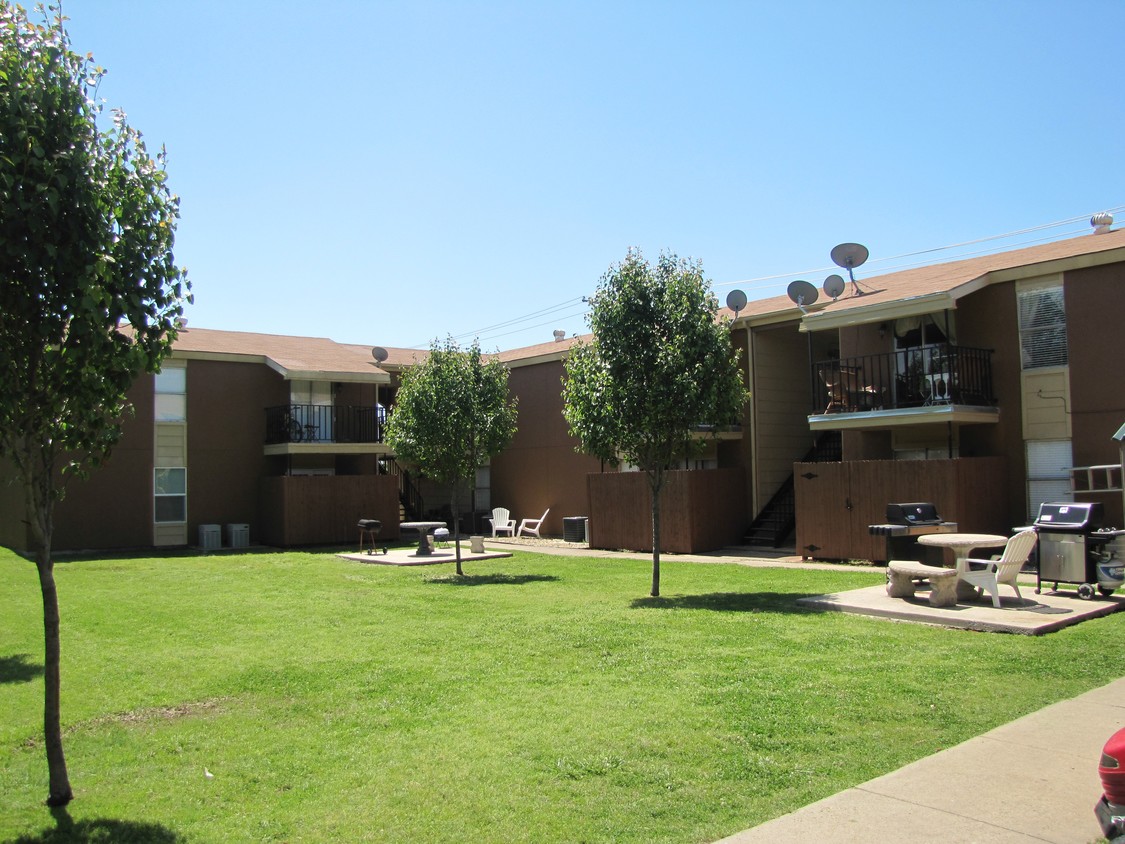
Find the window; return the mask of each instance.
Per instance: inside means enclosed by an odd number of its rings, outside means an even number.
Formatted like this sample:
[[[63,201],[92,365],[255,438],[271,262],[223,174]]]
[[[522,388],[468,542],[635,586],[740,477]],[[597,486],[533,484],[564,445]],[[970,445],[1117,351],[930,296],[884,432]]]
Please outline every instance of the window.
[[[155,468],[154,473],[154,519],[156,523],[186,523],[186,468]]]
[[[1073,462],[1071,448],[1071,440],[1040,440],[1027,442],[1028,515],[1031,520],[1037,517],[1040,503],[1071,499],[1070,468]]]
[[[1068,365],[1067,332],[1062,284],[1056,284],[1051,286],[1021,291],[1017,295],[1022,368],[1025,370]]]
[[[155,422],[182,422],[186,420],[186,367],[167,366],[155,375]]]

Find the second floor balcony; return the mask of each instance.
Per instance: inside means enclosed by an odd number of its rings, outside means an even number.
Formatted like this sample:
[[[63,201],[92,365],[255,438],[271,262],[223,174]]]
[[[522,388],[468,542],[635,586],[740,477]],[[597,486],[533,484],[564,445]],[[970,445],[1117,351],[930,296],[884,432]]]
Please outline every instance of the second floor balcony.
[[[965,416],[996,415],[992,379],[991,350],[944,344],[936,344],[923,347],[901,349],[894,352],[823,361],[813,364],[813,407],[809,416],[815,427],[838,427],[832,418],[842,414],[884,421],[891,415],[923,421],[939,416],[945,419],[959,410]]]
[[[266,408],[265,445],[347,443],[370,444],[383,443],[386,414],[385,408],[377,406],[343,406],[300,404],[290,404]]]

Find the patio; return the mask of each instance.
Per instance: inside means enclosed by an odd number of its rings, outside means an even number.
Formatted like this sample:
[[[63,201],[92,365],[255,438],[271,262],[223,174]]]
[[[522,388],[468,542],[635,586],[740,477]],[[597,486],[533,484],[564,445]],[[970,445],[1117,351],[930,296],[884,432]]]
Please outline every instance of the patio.
[[[889,597],[884,584],[843,592],[798,598],[797,603],[808,608],[857,614],[888,619],[981,631],[1041,635],[1093,618],[1101,617],[1125,609],[1125,596],[1119,595],[1091,600],[1082,600],[1072,591],[1053,592],[1045,588],[1041,594],[1035,594],[1033,582],[1028,586],[1021,577],[1024,597],[1022,601],[1011,595],[1001,595],[1001,609],[994,608],[987,596],[945,607],[931,607],[926,590],[909,598]]]

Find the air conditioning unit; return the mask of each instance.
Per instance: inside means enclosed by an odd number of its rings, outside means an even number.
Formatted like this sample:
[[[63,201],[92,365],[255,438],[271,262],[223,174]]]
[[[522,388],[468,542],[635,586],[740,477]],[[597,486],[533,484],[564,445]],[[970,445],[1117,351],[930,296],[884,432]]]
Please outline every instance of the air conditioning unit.
[[[249,524],[226,524],[226,543],[229,548],[245,548],[249,546]]]
[[[199,538],[198,545],[201,550],[210,551],[221,549],[222,545],[220,529],[220,525],[216,524],[201,524],[199,527]]]

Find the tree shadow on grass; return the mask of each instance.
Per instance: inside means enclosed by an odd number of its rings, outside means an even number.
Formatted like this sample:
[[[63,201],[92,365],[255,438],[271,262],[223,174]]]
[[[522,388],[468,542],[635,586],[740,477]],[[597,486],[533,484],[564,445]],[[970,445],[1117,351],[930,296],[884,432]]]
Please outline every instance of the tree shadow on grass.
[[[530,574],[516,575],[500,573],[493,574],[445,575],[426,578],[427,583],[435,584],[461,586],[472,586],[496,584],[515,585],[537,582],[550,582],[559,581],[559,577],[552,575],[542,575]]]
[[[29,682],[43,675],[44,670],[42,665],[32,662],[30,654],[16,654],[16,655],[0,657],[0,684],[25,682]]]
[[[630,606],[635,609],[667,609],[706,610],[724,612],[808,613],[812,610],[796,603],[799,598],[810,597],[812,593],[788,593],[760,592],[744,593],[722,592],[696,595],[649,597],[634,599]]]
[[[50,809],[56,821],[56,827],[11,839],[10,844],[186,844],[187,839],[174,831],[155,823],[109,819],[104,818],[74,821],[63,806]]]

